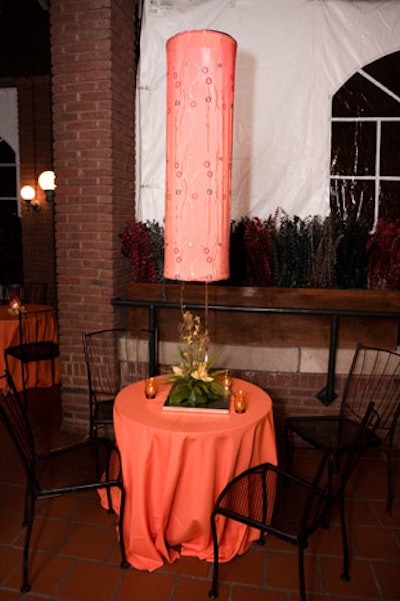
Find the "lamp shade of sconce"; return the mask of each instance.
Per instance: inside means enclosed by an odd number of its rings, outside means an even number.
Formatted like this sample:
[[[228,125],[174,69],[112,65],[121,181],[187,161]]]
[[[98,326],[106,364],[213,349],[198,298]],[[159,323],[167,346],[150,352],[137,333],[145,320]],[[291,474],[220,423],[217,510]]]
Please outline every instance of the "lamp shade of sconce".
[[[35,212],[39,212],[41,210],[41,206],[38,200],[34,200],[35,198],[35,190],[31,185],[26,185],[21,188],[20,193],[21,198],[24,200],[26,204],[29,209],[33,209]]]
[[[233,102],[236,53],[237,43],[231,36],[217,31],[205,30],[193,30],[180,33],[167,40],[167,108],[166,141],[165,241],[164,276],[170,280],[210,282],[229,278],[230,199],[232,155]]]
[[[42,172],[39,176],[38,181],[40,187],[45,193],[47,202],[51,203],[54,199],[55,195],[55,190],[56,186],[55,181],[55,175],[54,171],[47,170]]]
[[[34,199],[35,195],[35,191],[33,187],[29,185],[26,185],[21,188],[20,192],[21,198],[29,203]]]

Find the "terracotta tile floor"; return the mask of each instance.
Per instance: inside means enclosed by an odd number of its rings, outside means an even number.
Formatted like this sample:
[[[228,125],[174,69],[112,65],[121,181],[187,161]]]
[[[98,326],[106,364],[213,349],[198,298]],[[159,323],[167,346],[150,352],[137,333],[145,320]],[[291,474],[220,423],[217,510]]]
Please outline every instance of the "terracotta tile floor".
[[[95,494],[76,495],[38,502],[38,512],[33,531],[30,569],[32,589],[26,596],[20,593],[23,530],[21,526],[22,517],[24,476],[15,452],[2,425],[0,425],[0,601],[10,601],[23,598],[35,600],[69,601],[203,601],[208,598],[212,566],[204,562],[189,558],[183,558],[150,574],[132,569],[122,570],[119,566],[119,553],[115,533],[115,518],[102,510]],[[397,478],[393,516],[389,518],[384,513],[385,491],[385,464],[383,452],[375,451],[365,458],[352,477],[348,493],[348,521],[351,556],[351,582],[345,583],[338,578],[341,568],[340,535],[338,522],[334,519],[330,528],[315,534],[306,553],[306,576],[309,601],[359,600],[370,601],[375,600],[400,601],[400,456],[396,455],[396,470]],[[297,550],[271,537],[264,547],[253,546],[248,553],[221,567],[219,600],[228,601],[298,601],[297,580]],[[315,465],[315,454],[299,448],[296,452],[297,467],[305,474]]]

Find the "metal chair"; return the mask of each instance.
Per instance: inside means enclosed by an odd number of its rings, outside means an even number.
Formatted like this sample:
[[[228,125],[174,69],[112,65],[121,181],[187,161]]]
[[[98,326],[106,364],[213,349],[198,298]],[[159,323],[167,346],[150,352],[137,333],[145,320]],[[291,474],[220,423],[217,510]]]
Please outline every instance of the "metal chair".
[[[121,502],[119,520],[119,538],[121,554],[121,567],[128,567],[125,552],[123,529],[123,522],[125,495],[122,479],[121,464],[118,450],[109,439],[97,439],[95,446],[91,440],[77,444],[44,452],[37,452],[34,438],[25,406],[20,397],[15,391],[4,394],[0,389],[0,417],[11,437],[24,467],[26,476],[24,515],[23,525],[26,529],[23,553],[22,583],[21,592],[26,593],[31,589],[28,575],[30,542],[35,513],[36,500],[88,490],[106,489],[108,493],[109,511],[113,513],[110,492],[111,487],[118,487],[121,492]]]
[[[52,384],[55,384],[55,361],[59,356],[59,350],[56,314],[55,309],[49,308],[36,311],[20,311],[18,315],[19,325],[19,340],[14,344],[6,348],[4,353],[6,368],[7,372],[13,377],[13,369],[12,360],[20,363],[21,369],[22,387],[24,399],[26,403],[27,377],[26,371],[31,363],[35,362],[50,361],[51,363]]]
[[[341,401],[340,411],[338,415],[322,416],[299,416],[286,418],[285,427],[286,450],[288,461],[287,466],[289,470],[293,444],[292,432],[311,446],[322,449],[328,444],[337,455],[345,448],[351,445],[357,434],[359,426],[364,417],[367,408],[372,402],[374,411],[379,418],[379,423],[373,435],[366,443],[370,446],[387,445],[387,494],[386,513],[391,514],[393,494],[392,456],[393,440],[400,413],[400,354],[391,351],[357,344],[351,366],[346,381]]]
[[[83,343],[88,383],[90,420],[89,429],[91,439],[95,439],[99,428],[113,425],[113,407],[115,397],[121,388],[135,381],[148,377],[149,373],[149,355],[150,331],[143,329],[128,330],[119,328],[113,328],[83,333]]]
[[[304,551],[307,547],[309,538],[319,527],[325,527],[332,509],[335,505],[339,507],[342,537],[343,567],[341,577],[344,581],[349,581],[349,561],[345,514],[345,493],[348,480],[363,452],[366,430],[360,425],[357,438],[358,443],[343,451],[337,470],[333,470],[334,452],[326,447],[312,483],[269,463],[265,463],[249,469],[232,480],[219,495],[211,517],[214,551],[213,579],[209,597],[215,599],[218,595],[218,575],[219,569],[218,538],[223,531],[223,521],[218,523],[217,515],[239,522],[260,531],[259,544],[265,544],[265,534],[277,536],[280,540],[298,546],[298,573],[300,597],[302,601],[306,601],[306,591],[304,573]],[[376,416],[370,411],[365,423],[372,427]]]

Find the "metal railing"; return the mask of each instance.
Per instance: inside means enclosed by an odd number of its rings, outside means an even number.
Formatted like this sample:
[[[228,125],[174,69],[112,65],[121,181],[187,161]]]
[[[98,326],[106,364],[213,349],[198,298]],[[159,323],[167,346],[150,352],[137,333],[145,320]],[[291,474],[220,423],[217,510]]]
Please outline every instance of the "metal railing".
[[[337,396],[334,390],[334,384],[337,346],[339,322],[341,317],[350,317],[383,318],[400,320],[400,311],[387,311],[321,308],[277,307],[229,305],[225,304],[208,304],[208,311],[248,313],[311,315],[330,316],[330,333],[328,367],[326,385],[315,396],[327,407]],[[153,333],[149,356],[149,372],[152,376],[157,374],[157,346],[158,340],[156,324],[156,309],[161,308],[179,309],[182,305],[176,301],[117,298],[111,300],[112,305],[127,307],[148,307],[148,329]],[[205,304],[185,302],[185,308],[193,310],[203,310]]]

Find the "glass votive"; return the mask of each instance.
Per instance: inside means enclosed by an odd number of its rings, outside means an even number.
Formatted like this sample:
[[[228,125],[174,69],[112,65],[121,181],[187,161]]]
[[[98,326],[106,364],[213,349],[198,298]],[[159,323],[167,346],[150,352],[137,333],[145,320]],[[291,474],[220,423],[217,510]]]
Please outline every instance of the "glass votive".
[[[224,373],[222,380],[222,384],[225,392],[229,392],[231,387],[232,382],[232,378],[230,377],[229,372],[227,369]]]
[[[21,306],[21,301],[18,299],[14,299],[9,302],[10,309],[17,311]]]
[[[234,409],[236,413],[243,413],[246,411],[247,405],[247,394],[244,390],[240,390],[236,392],[235,392],[233,396],[234,398]]]
[[[153,377],[151,377],[145,380],[145,394],[146,398],[152,399],[156,397],[157,391],[157,385]]]
[[[9,303],[9,307],[14,310],[18,310],[21,306],[21,286],[19,285],[10,285],[7,287],[7,291]]]

